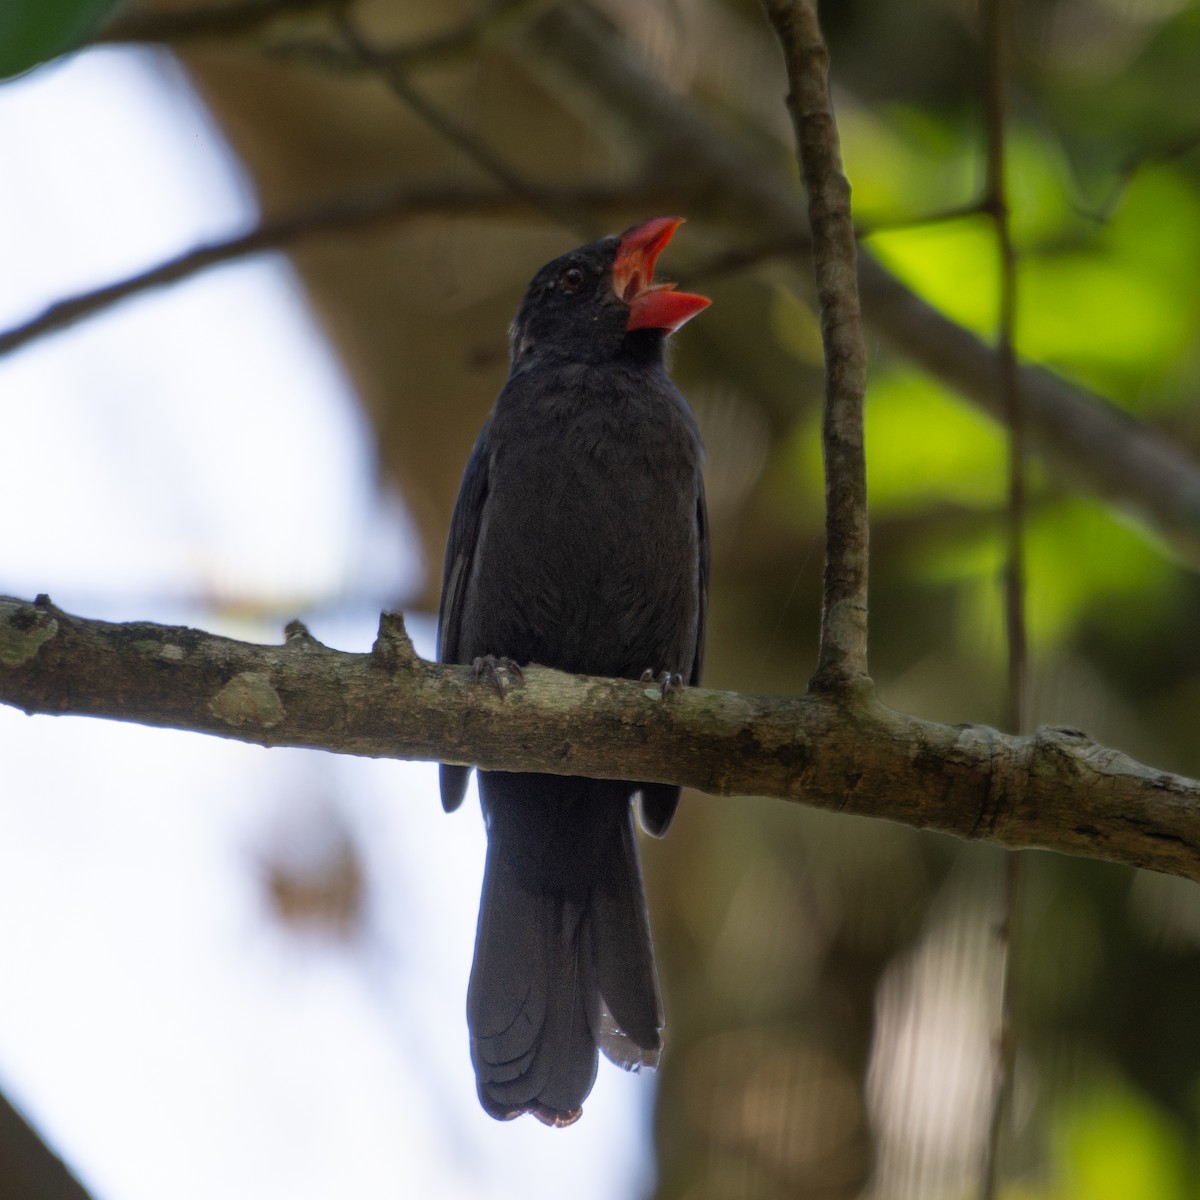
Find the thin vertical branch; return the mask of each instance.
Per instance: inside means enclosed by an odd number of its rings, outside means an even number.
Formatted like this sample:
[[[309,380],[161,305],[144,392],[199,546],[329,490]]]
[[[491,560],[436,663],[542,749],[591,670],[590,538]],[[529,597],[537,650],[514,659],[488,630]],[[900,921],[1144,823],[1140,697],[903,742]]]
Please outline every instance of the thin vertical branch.
[[[826,553],[819,661],[810,688],[840,691],[867,678],[868,529],[863,419],[866,361],[857,283],[857,254],[850,207],[850,188],[842,169],[838,134],[829,90],[828,51],[820,31],[815,0],[764,0],[764,5],[782,46],[790,87],[787,103],[793,121],[813,238],[813,255],[826,368],[826,397],[823,426],[826,502]]]
[[[1006,103],[1005,0],[981,0],[985,37],[988,47],[987,160],[986,202],[993,221],[999,261],[999,306],[997,336],[997,379],[1009,431],[1008,454],[1005,591],[1005,613],[1008,653],[1007,727],[1011,733],[1023,733],[1028,723],[1028,651],[1025,612],[1024,524],[1025,520],[1025,435],[1016,350],[1017,264],[1011,229],[1005,156]]]
[[[1029,724],[1029,681],[1025,597],[1024,529],[1025,515],[1025,435],[1016,350],[1017,260],[1011,229],[1006,166],[1007,97],[1009,18],[1005,0],[981,0],[980,13],[985,59],[986,182],[984,203],[993,223],[998,256],[997,385],[1009,432],[1008,445],[1005,598],[1005,620],[1008,652],[1007,725],[1012,734],[1022,734]],[[1022,860],[1018,852],[1007,853],[1002,916],[997,934],[1003,959],[1003,978],[998,1046],[998,1081],[993,1102],[980,1190],[981,1200],[994,1200],[999,1188],[1001,1139],[1006,1116],[1010,1110],[1016,1050],[1014,1023],[1016,979],[1017,922],[1022,888]]]

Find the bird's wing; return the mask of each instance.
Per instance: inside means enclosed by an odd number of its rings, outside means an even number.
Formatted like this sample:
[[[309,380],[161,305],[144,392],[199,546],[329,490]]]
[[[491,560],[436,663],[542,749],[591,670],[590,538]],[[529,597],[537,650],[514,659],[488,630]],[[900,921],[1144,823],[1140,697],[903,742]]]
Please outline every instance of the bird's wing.
[[[701,681],[705,654],[708,588],[710,567],[710,549],[705,495],[703,480],[698,474],[697,524],[698,546],[698,609],[696,646],[689,681],[692,686],[698,686]]]
[[[460,639],[464,600],[482,520],[483,510],[488,491],[488,472],[487,425],[476,444],[465,471],[453,514],[445,556],[439,614],[437,649],[438,661],[445,663],[460,662]],[[470,767],[443,763],[440,767],[440,784],[443,807],[448,813],[461,805],[470,771]]]
[[[698,686],[701,681],[705,651],[707,598],[710,564],[710,552],[705,495],[702,478],[697,477],[698,490],[696,512],[698,560],[698,597],[696,643],[688,681],[691,686]],[[654,836],[659,837],[665,834],[677,808],[681,789],[677,786],[658,783],[642,784],[640,807],[643,827]]]
[[[482,520],[483,510],[488,491],[488,453],[485,442],[486,427],[477,442],[465,471],[453,513],[445,555],[438,627],[438,661],[446,663],[458,662],[463,603]]]

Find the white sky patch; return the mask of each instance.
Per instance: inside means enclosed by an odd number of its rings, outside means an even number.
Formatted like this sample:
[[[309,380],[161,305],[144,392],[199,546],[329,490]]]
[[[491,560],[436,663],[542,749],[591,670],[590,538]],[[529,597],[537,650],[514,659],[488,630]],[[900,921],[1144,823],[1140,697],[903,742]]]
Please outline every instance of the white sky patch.
[[[101,1200],[373,1196],[629,1198],[649,1189],[647,1127],[654,1082],[604,1065],[583,1121],[566,1131],[548,1131],[530,1119],[499,1125],[477,1106],[463,1017],[484,846],[474,791],[459,815],[442,815],[432,765],[356,760],[83,719],[30,718],[0,707],[0,1081]],[[261,611],[322,610],[312,630],[339,649],[367,649],[377,609],[412,589],[419,566],[404,511],[376,487],[370,431],[283,258],[262,256],[153,293],[0,361],[6,439],[0,481],[0,593],[48,592],[67,609],[122,619],[172,619],[221,630],[204,600]],[[167,55],[110,50],[89,52],[0,88],[0,327],[18,323],[69,292],[111,281],[255,221],[251,194],[204,109]],[[364,850],[371,926],[360,952],[290,939],[267,914],[254,862],[255,841],[279,811],[316,793],[332,798]],[[432,622],[415,620],[419,650],[432,652]],[[279,638],[274,620],[247,636]]]
[[[378,503],[370,432],[283,256],[268,256],[207,271],[185,285],[156,290],[0,361],[8,447],[0,484],[0,586],[12,591],[48,590],[59,601],[82,585],[99,601],[139,594],[173,600],[274,601],[284,607],[410,588],[419,566],[400,510]],[[98,50],[0,88],[0,158],[7,166],[0,248],[0,321],[16,324],[65,294],[126,276],[198,244],[252,225],[256,216],[247,189],[205,111],[166,56]],[[391,536],[371,535],[381,521]],[[395,548],[380,562],[380,546]]]

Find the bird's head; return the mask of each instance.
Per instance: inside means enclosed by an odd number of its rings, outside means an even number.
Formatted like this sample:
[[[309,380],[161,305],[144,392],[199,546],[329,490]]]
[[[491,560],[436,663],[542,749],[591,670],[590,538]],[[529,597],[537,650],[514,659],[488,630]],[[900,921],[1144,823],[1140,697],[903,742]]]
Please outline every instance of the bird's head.
[[[514,367],[545,355],[582,362],[607,361],[625,354],[661,358],[663,339],[710,304],[706,297],[675,291],[675,284],[654,282],[655,261],[684,219],[676,217],[658,217],[632,228],[619,237],[607,237],[564,254],[542,268],[532,280],[511,330],[511,353]]]

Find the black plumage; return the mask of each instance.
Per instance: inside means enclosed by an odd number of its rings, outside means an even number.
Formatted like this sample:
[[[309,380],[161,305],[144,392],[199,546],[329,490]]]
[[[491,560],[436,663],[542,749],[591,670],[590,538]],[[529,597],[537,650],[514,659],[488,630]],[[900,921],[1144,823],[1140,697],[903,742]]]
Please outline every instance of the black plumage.
[[[464,475],[446,552],[438,638],[440,660],[465,664],[491,656],[589,674],[633,678],[670,671],[699,684],[703,662],[708,559],[701,442],[691,411],[667,374],[664,338],[708,302],[653,282],[654,262],[680,221],[659,217],[625,233],[577,249],[548,264],[533,279],[511,330],[511,372],[477,441]],[[468,1007],[471,1049],[482,1106],[494,1117],[510,1118],[525,1112],[560,1126],[576,1119],[596,1077],[598,1049],[627,1069],[658,1064],[664,1024],[631,809],[632,796],[641,791],[643,822],[655,834],[665,833],[679,798],[677,786],[546,775],[480,772],[480,791],[489,838]],[[469,768],[443,764],[440,790],[447,811],[461,804]]]

